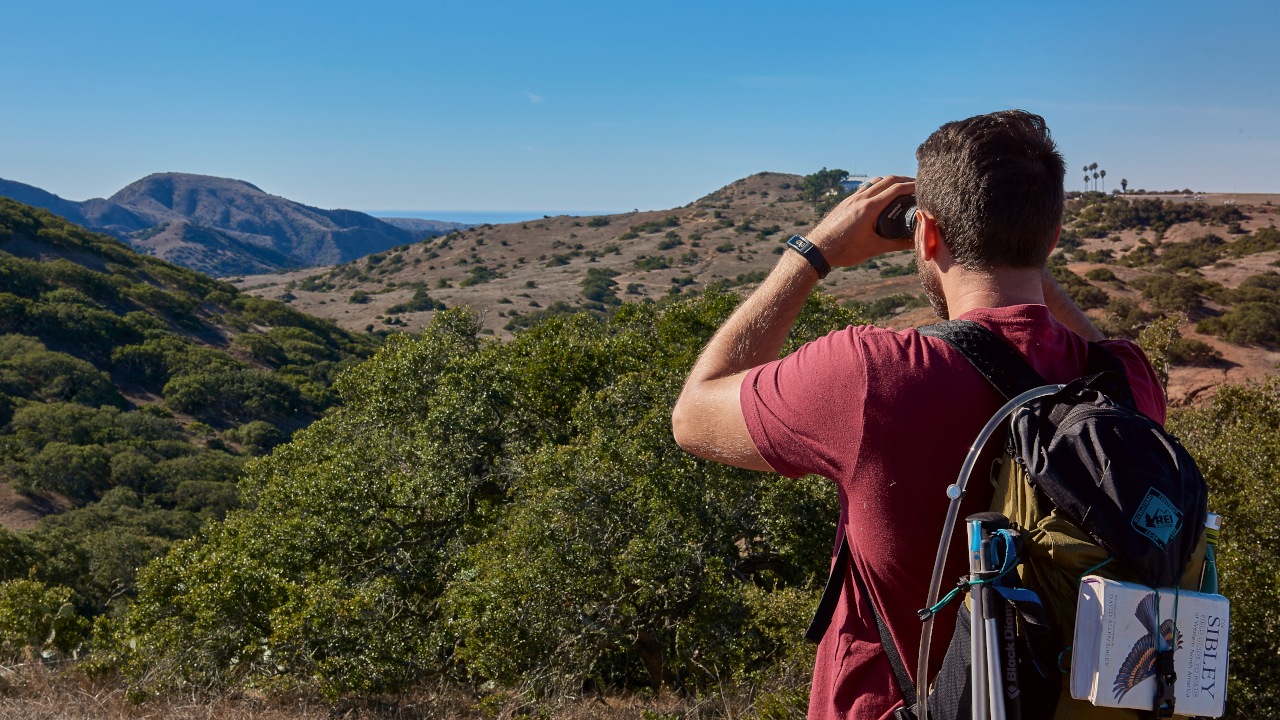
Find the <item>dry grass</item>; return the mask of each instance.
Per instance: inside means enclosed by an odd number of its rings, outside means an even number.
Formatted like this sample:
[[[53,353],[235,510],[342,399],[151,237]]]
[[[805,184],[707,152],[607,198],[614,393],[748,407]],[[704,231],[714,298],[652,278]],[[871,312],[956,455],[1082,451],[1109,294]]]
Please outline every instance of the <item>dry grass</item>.
[[[183,720],[275,720],[344,717],[324,704],[308,699],[264,699],[247,696],[206,699],[171,697],[135,703],[130,700],[122,683],[94,681],[73,668],[52,668],[35,663],[0,666],[0,716],[8,720],[125,720],[162,719]]]
[[[736,690],[699,698],[667,692],[655,696],[645,692],[581,697],[535,697],[519,691],[505,691],[477,697],[456,687],[424,688],[393,697],[326,702],[316,696],[255,693],[251,690],[221,697],[171,696],[131,699],[123,682],[90,678],[73,666],[49,667],[37,661],[0,665],[0,718],[7,720],[340,720],[363,718],[371,720],[513,720],[520,717],[547,720],[699,720],[760,717],[755,694]],[[803,717],[803,708],[795,707],[789,712],[770,712],[770,717]]]

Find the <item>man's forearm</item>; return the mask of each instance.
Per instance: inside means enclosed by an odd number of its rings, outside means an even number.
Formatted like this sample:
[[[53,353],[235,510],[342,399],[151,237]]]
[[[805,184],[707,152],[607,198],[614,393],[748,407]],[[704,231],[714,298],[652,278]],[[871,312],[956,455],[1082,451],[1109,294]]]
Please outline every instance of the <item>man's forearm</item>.
[[[763,470],[771,469],[755,447],[749,435],[739,401],[743,378],[750,369],[776,359],[790,330],[818,279],[816,271],[798,254],[786,252],[759,288],[748,297],[713,336],[692,369],[673,410],[672,423],[674,437],[679,445],[693,454],[744,468]]]
[[[744,468],[768,470],[769,466],[753,442],[740,399],[747,371],[777,359],[790,330],[819,279],[817,272],[802,255],[785,251],[771,273],[713,336],[691,371],[672,412],[672,429],[678,445],[695,455]],[[874,229],[877,216],[896,196],[912,194],[915,185],[906,178],[891,177],[878,179],[844,200],[813,229],[808,238],[833,267],[849,267],[885,251],[903,249],[909,243],[879,237]]]
[[[1053,278],[1047,267],[1044,272],[1043,291],[1046,305],[1056,320],[1088,341],[1099,341],[1107,339],[1104,335]]]
[[[777,359],[789,331],[818,281],[817,273],[801,256],[786,251],[766,280],[736,310],[709,342],[690,373],[687,383],[715,380],[730,376]]]

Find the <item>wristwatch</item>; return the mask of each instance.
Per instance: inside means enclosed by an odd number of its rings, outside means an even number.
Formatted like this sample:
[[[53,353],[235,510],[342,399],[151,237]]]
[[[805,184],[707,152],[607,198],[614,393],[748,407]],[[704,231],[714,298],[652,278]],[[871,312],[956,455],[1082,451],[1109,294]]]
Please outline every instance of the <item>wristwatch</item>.
[[[809,262],[818,274],[820,280],[829,274],[831,267],[826,259],[815,245],[799,234],[792,236],[786,243],[787,247],[797,252]]]

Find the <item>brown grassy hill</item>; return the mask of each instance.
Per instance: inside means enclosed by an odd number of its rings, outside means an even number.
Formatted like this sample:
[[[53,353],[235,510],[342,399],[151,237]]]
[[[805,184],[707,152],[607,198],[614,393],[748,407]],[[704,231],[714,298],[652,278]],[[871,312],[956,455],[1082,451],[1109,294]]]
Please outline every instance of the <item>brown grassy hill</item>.
[[[774,264],[788,236],[809,231],[820,217],[812,204],[798,199],[801,176],[764,172],[735,182],[682,208],[594,217],[557,216],[524,223],[482,226],[331,267],[283,274],[250,276],[233,281],[251,294],[290,301],[297,310],[332,319],[349,330],[416,330],[426,323],[436,308],[468,305],[483,312],[486,331],[503,337],[544,314],[584,308],[603,310],[617,300],[655,299],[714,286],[752,288]],[[1110,317],[1127,306],[1108,306],[1115,300],[1133,300],[1144,322],[1173,310],[1144,296],[1141,278],[1167,272],[1159,263],[1129,267],[1121,260],[1141,245],[1152,249],[1151,258],[1158,258],[1162,250],[1213,232],[1227,243],[1275,223],[1279,197],[1239,195],[1131,197],[1141,203],[1175,202],[1193,219],[1167,224],[1183,211],[1120,220],[1069,213],[1068,234],[1059,253],[1076,277],[1102,267],[1113,270],[1115,281],[1075,279],[1093,292],[1090,313],[1113,331],[1136,335],[1136,326],[1119,327]],[[1220,384],[1257,378],[1275,371],[1280,355],[1273,346],[1236,344],[1196,330],[1196,323],[1229,307],[1211,299],[1188,312],[1180,330],[1185,339],[1200,341],[1223,355],[1175,365],[1170,375],[1169,392],[1175,403],[1200,398]],[[831,273],[820,289],[847,301],[871,302],[903,295],[919,298],[919,288],[905,252]],[[1225,293],[1248,277],[1273,270],[1280,250],[1268,250],[1229,260],[1215,259],[1207,266],[1178,269],[1219,284]],[[932,312],[917,302],[877,309],[880,324],[901,327],[931,323]],[[1226,202],[1235,220],[1215,222]],[[1123,200],[1092,195],[1107,208]],[[1074,207],[1091,202],[1087,197],[1073,200]]]
[[[468,305],[485,311],[485,326],[501,336],[512,317],[542,311],[558,301],[577,307],[589,302],[581,286],[589,271],[614,272],[615,292],[622,299],[635,300],[700,289],[714,282],[730,285],[752,285],[775,264],[783,242],[794,233],[806,233],[818,219],[812,206],[797,199],[799,176],[763,172],[734,183],[682,208],[593,217],[556,216],[528,222],[479,227],[334,267],[280,274],[248,276],[234,282],[253,293],[267,297],[293,296],[293,307],[336,320],[345,328],[362,329],[371,324],[380,329],[404,321],[403,329],[417,329],[429,319],[429,312],[388,312],[389,308],[411,301],[420,290],[448,306]],[[877,267],[832,273],[822,288],[843,297],[872,297],[913,288],[912,280],[882,280]],[[348,302],[356,290],[369,294],[367,303]],[[886,264],[906,264],[905,254]]]

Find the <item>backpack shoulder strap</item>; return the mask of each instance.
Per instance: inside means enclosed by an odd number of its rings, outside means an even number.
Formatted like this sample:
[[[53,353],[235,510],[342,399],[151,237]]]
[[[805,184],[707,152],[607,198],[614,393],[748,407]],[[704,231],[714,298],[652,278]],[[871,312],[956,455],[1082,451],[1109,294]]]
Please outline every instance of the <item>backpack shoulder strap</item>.
[[[881,644],[891,668],[896,683],[904,701],[904,706],[896,709],[894,715],[895,720],[915,719],[913,711],[917,689],[894,642],[887,624],[871,599],[866,585],[855,565],[853,573],[860,594],[867,597],[880,638]]]
[[[956,350],[1008,400],[1026,391],[1047,384],[1044,379],[1015,348],[986,327],[974,321],[960,320],[949,320],[917,329],[921,335],[941,339]],[[1109,352],[1099,346],[1100,351],[1110,356]],[[1094,356],[1092,343],[1090,357]]]
[[[868,589],[857,568],[853,565],[852,573],[860,595],[867,598],[881,643],[891,668],[895,681],[906,705],[897,709],[894,714],[895,720],[915,720],[915,715],[910,711],[916,695],[916,689],[904,662],[893,641],[889,628],[871,600]],[[844,574],[852,565],[851,551],[846,538],[842,537],[835,562],[818,608],[805,636],[814,643],[820,642],[831,622],[837,605],[841,596]]]

